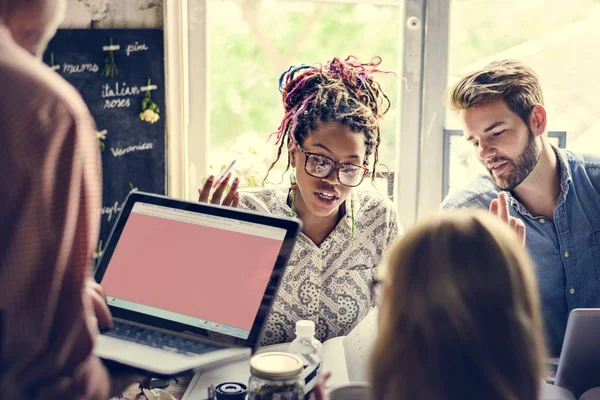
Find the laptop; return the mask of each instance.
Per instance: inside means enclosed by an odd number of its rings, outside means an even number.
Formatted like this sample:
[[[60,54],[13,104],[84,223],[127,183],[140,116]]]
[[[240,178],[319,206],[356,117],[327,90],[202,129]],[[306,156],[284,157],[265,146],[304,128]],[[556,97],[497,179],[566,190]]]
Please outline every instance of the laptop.
[[[597,337],[600,332],[600,308],[574,309],[570,312],[566,332],[555,378],[555,385],[568,389],[577,397],[587,390],[591,388],[600,386],[600,348]]]
[[[226,207],[188,202],[142,192],[132,192],[126,200],[95,271],[95,279],[104,287],[115,327],[100,334],[94,348],[94,354],[107,363],[166,378],[246,358],[258,347],[258,340],[300,229],[300,220],[278,217]]]

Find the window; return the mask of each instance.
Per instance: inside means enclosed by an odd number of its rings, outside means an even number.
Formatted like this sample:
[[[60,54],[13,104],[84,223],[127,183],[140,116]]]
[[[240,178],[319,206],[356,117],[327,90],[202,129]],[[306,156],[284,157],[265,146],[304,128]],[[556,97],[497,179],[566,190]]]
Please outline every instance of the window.
[[[393,172],[396,166],[395,153],[400,110],[398,96],[401,74],[402,1],[327,1],[293,0],[197,0],[190,2],[190,86],[199,78],[194,72],[194,52],[202,51],[193,43],[201,43],[198,37],[202,16],[207,22],[205,34],[206,56],[197,66],[207,65],[206,118],[206,131],[190,131],[190,146],[199,141],[206,149],[206,160],[197,159],[193,180],[199,182],[210,173],[217,173],[233,159],[237,159],[236,172],[242,177],[242,185],[253,186],[261,183],[277,151],[273,141],[267,142],[271,133],[277,129],[283,116],[278,80],[281,73],[291,65],[312,64],[329,61],[335,56],[344,58],[350,54],[366,61],[378,55],[384,60],[380,68],[397,74],[381,75],[377,78],[390,98],[393,106],[382,122],[382,142],[380,146],[380,162],[386,165],[379,169]],[[269,177],[269,184],[287,184],[287,179],[281,175],[286,163],[284,158]],[[387,192],[387,182],[383,177],[377,185],[380,190]],[[189,116],[193,120],[197,111],[192,105]],[[195,92],[192,86],[189,99],[193,105]],[[370,181],[365,180],[364,188],[372,188]],[[207,9],[198,9],[205,4]],[[197,150],[190,149],[190,154]]]
[[[540,77],[548,119],[547,131],[565,131],[567,148],[579,152],[600,152],[600,99],[597,94],[600,90],[600,81],[597,76],[600,55],[594,50],[600,41],[600,2],[596,0],[581,0],[574,2],[566,2],[562,0],[527,1],[513,0],[494,2],[479,0],[455,0],[451,3],[450,16],[448,84],[452,84],[464,75],[494,60],[512,58],[520,60],[536,71]],[[456,187],[472,178],[474,173],[483,169],[469,156],[471,152],[460,137],[451,136],[449,158],[444,175],[449,175],[449,186]],[[461,129],[456,113],[448,112],[446,116],[446,129]]]
[[[567,148],[579,152],[600,151],[600,100],[596,95],[600,90],[596,72],[600,59],[600,52],[594,51],[600,41],[600,0],[581,0],[574,2],[559,0],[510,0],[491,2],[484,0],[274,0],[189,0],[186,46],[189,57],[189,84],[182,87],[189,97],[188,123],[180,153],[184,154],[187,198],[194,198],[203,178],[225,165],[240,152],[255,149],[254,160],[244,164],[253,166],[254,183],[263,178],[269,161],[273,160],[275,147],[265,142],[278,125],[283,114],[277,84],[279,74],[291,64],[324,62],[335,56],[355,55],[365,60],[378,54],[384,61],[383,68],[396,72],[398,77],[381,77],[381,82],[392,101],[392,109],[383,122],[383,142],[381,146],[381,160],[395,176],[395,187],[389,188],[383,177],[378,188],[395,194],[400,218],[405,228],[411,226],[417,216],[436,211],[449,186],[461,185],[479,171],[465,151],[460,138],[454,134],[444,143],[444,131],[461,129],[457,115],[444,109],[442,101],[445,88],[467,73],[498,59],[515,58],[523,61],[540,75],[548,114],[548,131],[566,132]],[[270,176],[271,184],[286,183],[280,169]],[[444,161],[444,147],[451,149]],[[365,181],[364,188],[371,188],[370,182]]]

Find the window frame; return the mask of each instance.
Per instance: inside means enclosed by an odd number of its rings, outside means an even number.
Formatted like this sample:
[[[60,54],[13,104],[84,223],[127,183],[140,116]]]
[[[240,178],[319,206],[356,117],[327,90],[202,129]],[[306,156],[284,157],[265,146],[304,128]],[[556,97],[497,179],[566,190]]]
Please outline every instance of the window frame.
[[[395,182],[393,196],[401,224],[406,228],[414,224],[418,216],[437,210],[443,198],[443,162],[445,109],[441,101],[447,81],[449,16],[450,4],[447,0],[319,0],[324,2],[359,3],[403,6],[403,43],[399,44],[401,60],[401,83],[398,87],[400,116],[397,131]],[[209,54],[207,23],[210,16],[207,0],[183,0],[179,2],[164,1],[165,31],[165,46],[169,109],[168,130],[168,196],[191,200],[195,200],[203,179],[208,172],[208,153],[210,148],[209,117],[208,106],[210,89],[208,76]]]
[[[397,159],[396,203],[400,221],[404,228],[408,228],[416,222],[419,217],[437,211],[442,200],[443,186],[443,133],[445,118],[445,107],[442,99],[447,83],[449,18],[450,2],[446,0],[405,0],[405,34],[403,67],[403,76],[406,82],[401,99],[403,106],[401,117],[402,125],[398,140]],[[416,131],[416,135],[408,134]]]
[[[164,28],[165,80],[166,98],[168,113],[168,117],[166,121],[167,137],[167,194],[172,197],[186,199],[190,184],[188,162],[189,146],[188,134],[189,110],[189,94],[188,85],[189,77],[187,59],[188,55],[187,34],[187,16],[188,0],[182,0],[175,2],[169,1],[164,3],[163,8]]]

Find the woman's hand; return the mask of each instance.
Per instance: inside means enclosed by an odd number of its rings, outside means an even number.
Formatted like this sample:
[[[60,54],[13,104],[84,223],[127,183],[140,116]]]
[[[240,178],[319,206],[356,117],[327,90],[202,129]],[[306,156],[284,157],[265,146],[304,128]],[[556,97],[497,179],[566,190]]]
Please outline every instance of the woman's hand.
[[[211,193],[215,179],[213,175],[209,177],[202,188],[198,190],[199,196],[199,202],[217,204],[225,206],[237,207],[239,203],[239,194],[237,190],[239,183],[239,178],[235,178],[226,196],[223,199],[223,196],[230,178],[231,178],[231,173],[230,173],[214,188],[215,189],[211,197]]]

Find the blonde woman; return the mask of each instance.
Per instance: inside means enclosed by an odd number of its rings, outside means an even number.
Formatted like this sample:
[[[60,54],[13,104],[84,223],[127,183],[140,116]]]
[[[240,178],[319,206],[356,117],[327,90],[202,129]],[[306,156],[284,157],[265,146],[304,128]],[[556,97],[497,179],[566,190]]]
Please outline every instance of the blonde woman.
[[[372,355],[371,378],[373,399],[457,399],[521,399],[538,399],[544,371],[544,342],[535,277],[532,263],[511,229],[496,217],[485,212],[465,210],[436,216],[417,225],[392,249],[382,269],[381,279],[375,288],[380,308],[380,332]]]

